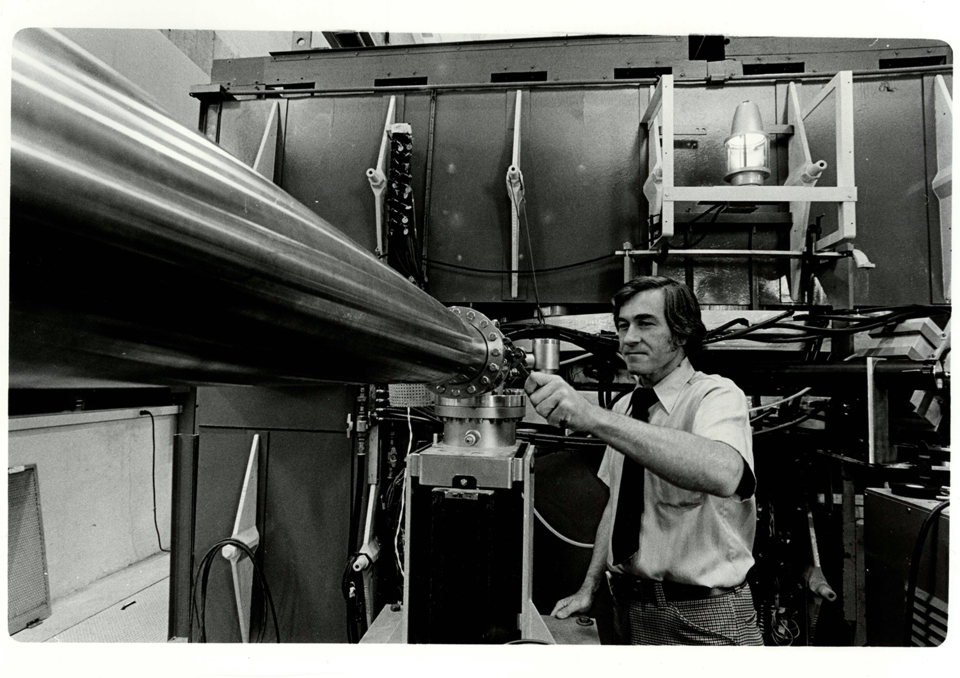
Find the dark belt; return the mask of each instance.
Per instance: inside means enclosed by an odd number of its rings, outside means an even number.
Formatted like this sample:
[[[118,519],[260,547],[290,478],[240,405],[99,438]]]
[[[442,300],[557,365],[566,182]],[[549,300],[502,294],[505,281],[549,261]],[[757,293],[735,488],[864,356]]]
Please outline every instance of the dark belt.
[[[730,593],[744,586],[744,582],[734,587],[709,587],[686,584],[670,581],[655,581],[617,573],[610,573],[611,588],[616,596],[628,599],[649,602],[655,602],[657,598],[656,591],[658,587],[662,589],[664,599],[668,601],[689,601],[710,598]]]

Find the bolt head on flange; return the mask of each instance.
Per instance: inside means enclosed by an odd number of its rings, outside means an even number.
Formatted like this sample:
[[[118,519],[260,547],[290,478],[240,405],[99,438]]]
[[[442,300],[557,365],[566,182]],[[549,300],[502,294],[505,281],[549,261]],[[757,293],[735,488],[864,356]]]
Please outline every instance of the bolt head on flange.
[[[491,320],[478,311],[469,308],[451,307],[451,312],[460,318],[463,323],[473,328],[486,345],[487,353],[484,368],[471,376],[468,370],[442,383],[431,387],[434,392],[456,398],[471,397],[483,394],[497,387],[504,381],[508,372],[506,360],[509,354],[504,345],[504,336],[494,328],[498,327],[498,323]]]

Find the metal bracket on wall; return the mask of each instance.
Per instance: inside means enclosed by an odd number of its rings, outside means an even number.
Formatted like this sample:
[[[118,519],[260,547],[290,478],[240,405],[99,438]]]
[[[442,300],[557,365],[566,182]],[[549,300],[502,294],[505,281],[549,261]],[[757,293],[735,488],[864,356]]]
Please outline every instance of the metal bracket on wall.
[[[254,552],[258,546],[260,538],[256,525],[256,512],[258,481],[258,462],[259,434],[254,434],[239,501],[235,523],[231,538],[243,542]],[[249,643],[250,615],[253,574],[253,564],[243,551],[233,545],[226,545],[220,553],[230,562],[239,624],[243,643]]]
[[[787,108],[786,113],[787,123],[794,128],[794,134],[789,138],[788,149],[789,175],[783,185],[794,186],[815,187],[827,164],[823,159],[813,163],[810,151],[796,88],[795,83],[789,83],[787,89]],[[792,217],[792,225],[790,237],[790,248],[796,250],[803,249],[807,235],[807,231],[810,214],[811,201],[790,201],[790,210]],[[790,261],[789,290],[792,298],[799,299],[801,284],[801,260]]]
[[[519,270],[520,212],[524,197],[523,175],[520,169],[522,90],[517,90],[515,101],[512,164],[507,168],[506,179],[507,190],[511,201],[511,230],[510,293],[511,299],[517,299],[519,292]]]
[[[657,214],[661,217],[659,233],[648,232],[647,243],[652,246],[661,238],[670,238],[673,234],[673,203],[663,203],[664,184],[673,186],[673,140],[674,134],[673,123],[673,75],[664,75],[656,87],[651,87],[649,103],[641,120],[641,126],[646,126],[648,145],[648,160],[649,174],[643,185],[643,192],[648,202],[648,214],[651,219]],[[666,109],[669,115],[663,115]]]
[[[376,228],[377,245],[376,254],[381,259],[387,256],[387,244],[385,220],[385,200],[384,196],[387,185],[386,176],[386,165],[389,140],[388,136],[390,128],[395,123],[396,107],[396,96],[391,96],[389,103],[381,139],[381,143],[376,167],[367,169],[365,174],[370,184],[375,200]]]
[[[273,106],[271,106],[264,132],[252,168],[257,172],[271,181],[276,182],[276,166],[278,142],[280,127],[279,102],[274,102]]]
[[[936,148],[937,156],[937,173],[932,182],[932,188],[939,201],[941,246],[944,298],[949,303],[952,298],[950,289],[952,248],[951,242],[952,228],[952,98],[942,75],[936,75],[935,82]]]

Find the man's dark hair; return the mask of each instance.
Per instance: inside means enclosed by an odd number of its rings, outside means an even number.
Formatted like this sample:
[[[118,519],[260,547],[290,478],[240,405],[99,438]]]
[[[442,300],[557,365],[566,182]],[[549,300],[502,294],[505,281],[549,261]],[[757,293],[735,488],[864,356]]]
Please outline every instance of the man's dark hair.
[[[706,332],[701,316],[700,306],[694,294],[686,284],[661,276],[641,276],[631,280],[616,292],[612,300],[614,323],[618,322],[620,309],[638,293],[656,289],[664,289],[664,316],[676,346],[683,346],[688,357],[698,354],[701,349]]]

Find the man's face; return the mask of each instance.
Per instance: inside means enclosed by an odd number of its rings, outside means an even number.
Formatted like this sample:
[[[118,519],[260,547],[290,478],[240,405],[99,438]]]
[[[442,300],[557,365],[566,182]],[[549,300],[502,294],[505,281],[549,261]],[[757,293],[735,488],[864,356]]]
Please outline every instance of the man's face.
[[[665,319],[664,310],[664,289],[654,289],[638,293],[620,308],[617,323],[617,327],[621,353],[631,374],[638,376],[644,385],[651,386],[655,384],[672,371],[682,360],[684,356],[683,348],[675,346],[674,339]]]

